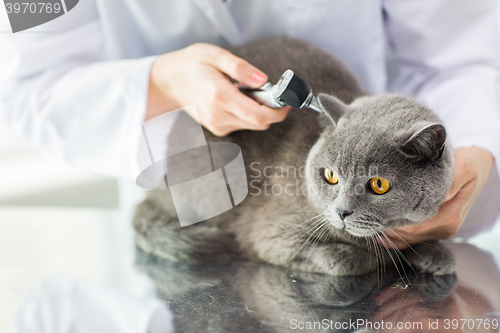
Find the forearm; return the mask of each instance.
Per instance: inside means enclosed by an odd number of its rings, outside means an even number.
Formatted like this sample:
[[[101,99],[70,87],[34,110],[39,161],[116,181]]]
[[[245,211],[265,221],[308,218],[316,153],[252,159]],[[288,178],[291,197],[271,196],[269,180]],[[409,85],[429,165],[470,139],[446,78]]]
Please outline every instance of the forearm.
[[[16,132],[33,146],[63,157],[75,165],[111,176],[133,178],[135,173],[132,169],[131,155],[137,145],[137,138],[132,139],[132,132],[141,126],[145,116],[149,73],[153,58],[142,59],[101,62],[79,65],[69,69],[70,65],[47,71],[27,79],[9,80],[4,86],[2,97],[4,115]]]

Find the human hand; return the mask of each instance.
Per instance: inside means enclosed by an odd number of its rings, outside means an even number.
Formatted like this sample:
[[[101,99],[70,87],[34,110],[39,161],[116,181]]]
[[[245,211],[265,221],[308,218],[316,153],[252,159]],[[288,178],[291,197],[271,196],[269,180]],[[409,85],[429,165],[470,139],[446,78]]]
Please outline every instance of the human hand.
[[[200,123],[217,136],[223,136],[240,129],[265,130],[273,123],[283,121],[286,117],[290,107],[275,109],[262,105],[240,92],[238,86],[229,81],[228,76],[242,84],[254,88],[258,88],[267,82],[267,76],[246,61],[219,47],[209,44],[197,43],[178,51],[167,53],[158,57],[151,69],[146,120],[150,119],[165,112],[195,103],[197,109]],[[191,115],[194,119],[198,119],[197,115]]]
[[[387,287],[375,298],[378,308],[370,317],[372,318],[372,323],[379,323],[374,327],[380,327],[379,332],[408,332],[426,332],[428,328],[430,318],[429,314],[432,313],[432,319],[438,318],[443,320],[443,312],[446,312],[448,306],[441,306],[438,313],[429,309],[430,302],[413,290],[412,286],[404,286],[399,283]],[[442,302],[436,302],[435,299],[433,303],[444,303]]]
[[[490,298],[477,289],[460,283],[453,289],[449,295],[441,295],[425,296],[415,290],[414,286],[397,283],[384,288],[375,298],[378,307],[370,317],[371,326],[382,328],[376,332],[420,333],[425,332],[455,332],[459,333],[476,331],[487,332],[498,332],[498,319],[484,319],[486,313],[492,312],[494,308]],[[472,322],[473,328],[470,328]]]
[[[434,240],[451,238],[458,230],[488,178],[494,163],[494,159],[490,152],[482,148],[476,147],[462,147],[455,149],[454,154],[455,159],[454,166],[454,179],[443,204],[441,206],[436,216],[417,225],[394,230],[388,230],[384,232],[393,244],[386,240],[380,240],[380,243],[389,248],[396,247],[400,249],[407,249],[409,245]]]

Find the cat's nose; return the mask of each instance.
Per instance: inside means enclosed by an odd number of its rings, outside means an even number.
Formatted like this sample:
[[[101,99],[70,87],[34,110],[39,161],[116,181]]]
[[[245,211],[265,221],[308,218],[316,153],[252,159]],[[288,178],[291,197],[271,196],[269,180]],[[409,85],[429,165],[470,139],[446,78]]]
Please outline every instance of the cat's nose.
[[[341,219],[342,220],[343,220],[349,215],[353,213],[353,211],[348,211],[344,209],[340,208],[337,208],[335,209]]]

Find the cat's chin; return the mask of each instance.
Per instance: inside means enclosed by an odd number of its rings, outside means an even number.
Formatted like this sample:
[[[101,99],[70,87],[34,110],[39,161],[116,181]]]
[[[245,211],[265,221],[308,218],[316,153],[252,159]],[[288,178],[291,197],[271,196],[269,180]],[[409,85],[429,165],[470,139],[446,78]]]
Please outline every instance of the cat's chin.
[[[353,236],[358,237],[364,238],[373,237],[377,232],[369,230],[362,229],[356,228],[344,228],[345,231]]]
[[[344,231],[352,235],[352,236],[365,238],[370,237],[372,237],[380,231],[380,230],[374,228],[362,227],[356,226],[349,222],[344,222],[339,220],[337,221],[331,221],[331,224],[336,228]]]

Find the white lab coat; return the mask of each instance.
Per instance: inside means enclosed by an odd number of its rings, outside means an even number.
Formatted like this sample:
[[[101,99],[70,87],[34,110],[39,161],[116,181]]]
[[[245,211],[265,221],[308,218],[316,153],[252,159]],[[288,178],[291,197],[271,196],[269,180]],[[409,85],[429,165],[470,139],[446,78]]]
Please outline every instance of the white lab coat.
[[[150,67],[156,55],[182,48],[196,42],[207,42],[225,47],[268,36],[286,35],[305,39],[341,58],[370,92],[381,93],[387,90],[413,96],[430,107],[442,118],[453,146],[480,146],[490,151],[498,161],[500,154],[500,118],[497,98],[500,51],[498,32],[493,3],[488,0],[255,0],[164,0],[160,1],[128,0],[82,0],[72,11],[52,21],[23,33],[5,35],[9,63],[1,93],[4,116],[18,133],[34,146],[64,157],[73,164],[108,175],[132,180],[145,166],[138,156],[141,124],[144,120]],[[476,232],[494,220],[498,214],[500,194],[498,184],[483,191],[485,199],[479,200],[475,208],[479,215],[466,222],[461,230],[463,236]]]

